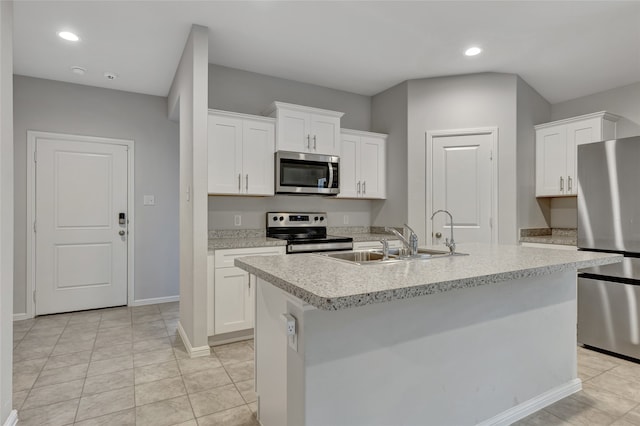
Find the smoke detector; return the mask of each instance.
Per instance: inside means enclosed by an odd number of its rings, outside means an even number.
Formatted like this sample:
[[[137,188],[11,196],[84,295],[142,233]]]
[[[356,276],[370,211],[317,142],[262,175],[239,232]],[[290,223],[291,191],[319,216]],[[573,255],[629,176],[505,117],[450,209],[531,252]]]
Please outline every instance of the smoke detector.
[[[103,76],[109,80],[114,80],[118,77],[117,74],[110,72],[105,72]]]

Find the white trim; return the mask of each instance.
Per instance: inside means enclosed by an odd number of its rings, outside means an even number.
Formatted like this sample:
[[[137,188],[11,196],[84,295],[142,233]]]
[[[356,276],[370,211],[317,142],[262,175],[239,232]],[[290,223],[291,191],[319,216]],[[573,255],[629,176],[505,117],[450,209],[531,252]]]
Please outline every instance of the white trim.
[[[388,134],[378,133],[366,131],[357,130],[342,128],[340,129],[341,135],[364,136],[373,137],[384,138],[385,140],[388,138]]]
[[[35,305],[33,294],[35,287],[35,264],[36,234],[33,228],[33,224],[35,220],[36,194],[35,164],[33,160],[36,152],[36,143],[39,138],[117,145],[123,145],[127,147],[128,168],[128,234],[127,243],[128,257],[127,261],[128,267],[128,288],[127,292],[128,305],[132,305],[134,301],[135,287],[134,278],[135,220],[134,203],[135,199],[134,170],[135,161],[134,156],[135,146],[133,140],[68,134],[28,130],[27,136],[27,258],[26,295],[26,318],[33,318],[35,314]]]
[[[340,118],[345,114],[342,112],[322,109],[300,105],[281,102],[275,101],[268,107],[263,111],[262,115],[272,117],[273,115],[278,109],[283,108],[289,110],[293,110],[305,113],[318,114],[326,116],[330,116]]]
[[[13,426],[17,425],[18,421],[17,409],[16,411],[15,409],[10,412],[10,413],[3,426]]]
[[[14,313],[13,316],[13,321],[19,321],[28,319],[32,318],[28,316],[27,313]]]
[[[159,297],[155,298],[139,299],[134,301],[130,306],[140,306],[153,304],[157,304],[173,302],[177,302],[180,300],[180,296],[178,294],[177,296]]]
[[[616,122],[622,117],[605,111],[601,111],[599,112],[591,113],[569,118],[558,120],[552,122],[542,123],[534,126],[534,129],[537,130],[558,125],[566,124],[574,122],[579,121],[585,120],[593,118],[601,118],[609,121]]]
[[[194,358],[199,357],[206,356],[210,355],[211,351],[210,346],[193,347],[187,335],[182,326],[180,321],[178,321],[177,331],[190,358]]]
[[[432,234],[431,223],[428,212],[433,212],[433,188],[432,184],[433,180],[433,137],[469,135],[478,134],[491,136],[492,166],[491,164],[492,174],[492,206],[491,220],[492,220],[491,236],[493,244],[498,244],[498,230],[499,216],[498,201],[499,195],[498,186],[499,158],[498,127],[482,127],[480,128],[454,129],[449,130],[427,131],[425,135],[426,142],[425,159],[425,180],[426,186],[425,209],[424,219],[426,232],[422,239],[430,246],[432,240],[429,236]]]
[[[276,119],[275,118],[256,115],[227,111],[215,109],[209,109],[208,112],[209,115],[214,115],[234,118],[245,119],[263,122],[273,124],[275,124]]]
[[[478,426],[505,426],[510,425],[552,404],[581,390],[582,388],[582,383],[580,379],[574,379],[566,383],[541,394],[482,422],[478,423]]]

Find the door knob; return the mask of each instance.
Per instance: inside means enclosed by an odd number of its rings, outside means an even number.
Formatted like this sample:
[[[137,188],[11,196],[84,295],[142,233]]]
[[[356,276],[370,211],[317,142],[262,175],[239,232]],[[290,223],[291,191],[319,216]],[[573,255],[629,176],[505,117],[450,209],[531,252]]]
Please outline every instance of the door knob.
[[[125,231],[124,230],[120,230],[119,233],[120,236],[124,236],[125,235]]]
[[[436,238],[440,238],[442,237],[442,233],[440,232],[436,232],[435,235]]]

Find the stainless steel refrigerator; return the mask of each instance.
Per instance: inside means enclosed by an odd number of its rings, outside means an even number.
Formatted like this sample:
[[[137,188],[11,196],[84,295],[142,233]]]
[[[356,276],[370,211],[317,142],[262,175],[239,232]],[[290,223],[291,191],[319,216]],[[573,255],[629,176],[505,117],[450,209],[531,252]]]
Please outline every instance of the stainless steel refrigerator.
[[[640,136],[581,145],[577,147],[578,169],[578,247],[583,250],[621,253],[625,256],[622,263],[580,270],[578,276],[578,342],[585,345],[640,359]]]

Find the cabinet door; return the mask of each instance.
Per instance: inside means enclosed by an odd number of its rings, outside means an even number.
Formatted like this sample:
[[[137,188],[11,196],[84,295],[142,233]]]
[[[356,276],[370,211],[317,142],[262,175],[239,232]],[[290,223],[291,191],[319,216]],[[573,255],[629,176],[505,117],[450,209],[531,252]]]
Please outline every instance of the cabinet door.
[[[548,196],[565,195],[567,188],[567,164],[568,158],[566,126],[555,126],[541,129],[536,132],[536,196]]]
[[[274,195],[274,153],[275,147],[274,143],[275,133],[274,125],[270,123],[260,122],[248,120],[244,120],[243,125],[243,164],[242,169],[243,177],[243,185],[242,192],[251,195]]]
[[[215,334],[226,333],[253,328],[253,321],[251,301],[251,291],[249,277],[248,273],[236,267],[230,268],[220,268],[215,270],[214,311]]]
[[[602,139],[602,118],[593,118],[586,120],[567,124],[567,183],[566,194],[577,194],[577,146],[579,145],[601,141]]]
[[[385,198],[385,182],[386,176],[385,169],[386,165],[385,144],[385,140],[366,136],[361,137],[360,152],[360,179],[362,180],[361,197],[368,198]]]
[[[310,125],[310,114],[293,110],[279,109],[277,117],[277,149],[281,150],[299,152],[306,152],[310,151],[311,144]]]
[[[340,155],[340,119],[335,117],[326,116],[317,114],[311,114],[310,122],[311,126],[311,152],[328,155]]]
[[[340,168],[339,172],[340,186],[340,192],[338,197],[347,198],[354,198],[359,197],[358,186],[360,171],[360,137],[346,134],[342,135],[342,143],[340,157]]]
[[[241,185],[242,151],[242,120],[233,118],[209,115],[208,120],[208,192],[211,194],[239,194]]]

